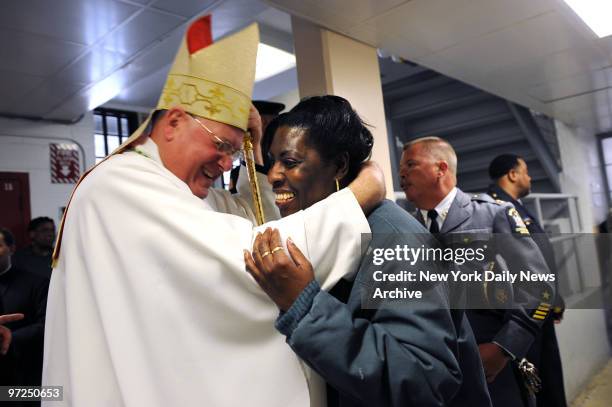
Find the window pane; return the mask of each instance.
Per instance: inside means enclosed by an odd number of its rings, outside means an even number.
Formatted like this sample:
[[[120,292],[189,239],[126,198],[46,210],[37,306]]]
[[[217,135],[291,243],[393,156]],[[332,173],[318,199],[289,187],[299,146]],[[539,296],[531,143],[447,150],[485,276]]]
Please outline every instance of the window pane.
[[[104,141],[104,136],[101,134],[95,134],[95,153],[96,157],[102,157],[106,156],[105,146]]]
[[[602,140],[602,147],[604,159],[604,163],[607,164],[612,164],[612,137],[610,137]]]
[[[117,135],[118,133],[118,118],[114,116],[107,116],[106,118],[107,130],[107,134]]]
[[[119,145],[119,137],[117,136],[113,136],[109,135],[108,137],[107,135],[108,151],[109,154],[116,149]]]
[[[103,133],[103,129],[102,120],[103,119],[101,115],[95,114],[94,116],[95,132],[98,133]]]
[[[129,135],[129,129],[128,122],[127,118],[121,118],[121,131],[122,135],[127,136]]]

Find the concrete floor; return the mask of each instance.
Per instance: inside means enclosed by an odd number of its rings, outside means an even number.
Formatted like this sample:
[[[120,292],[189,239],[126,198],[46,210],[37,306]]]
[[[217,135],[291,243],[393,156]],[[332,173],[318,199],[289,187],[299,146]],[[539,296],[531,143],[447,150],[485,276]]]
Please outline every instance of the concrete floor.
[[[586,387],[574,400],[571,404],[571,407],[612,407],[612,359],[599,373],[594,376]]]

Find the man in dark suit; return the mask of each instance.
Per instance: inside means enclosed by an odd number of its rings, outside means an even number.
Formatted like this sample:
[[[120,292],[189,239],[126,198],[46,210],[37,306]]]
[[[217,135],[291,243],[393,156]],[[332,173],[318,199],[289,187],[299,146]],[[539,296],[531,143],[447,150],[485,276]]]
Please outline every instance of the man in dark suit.
[[[55,237],[55,225],[53,219],[46,217],[38,217],[31,220],[28,226],[28,233],[31,244],[13,254],[12,259],[13,265],[30,273],[37,274],[47,279],[50,279],[52,270],[51,265],[51,259]]]
[[[14,237],[7,229],[0,228],[0,315],[18,313],[25,314],[23,319],[7,323],[6,327],[10,329],[12,334],[12,340],[2,362],[0,376],[5,382],[0,385],[16,385],[37,386],[41,385],[43,347],[44,327],[47,295],[49,280],[43,277],[19,269],[11,265],[11,254],[14,249]]]
[[[491,161],[489,168],[489,174],[494,183],[489,188],[488,193],[495,199],[512,203],[519,213],[530,233],[543,255],[551,272],[556,272],[556,265],[552,245],[545,232],[536,219],[523,205],[520,199],[528,195],[531,189],[531,180],[526,162],[520,156],[512,154],[502,154]],[[567,404],[565,396],[562,365],[554,325],[561,322],[565,306],[562,297],[557,293],[552,312],[546,320],[527,357],[537,367],[542,383],[541,389],[537,394],[537,407],[565,407]]]
[[[497,255],[501,256],[511,271],[531,270],[537,273],[548,273],[545,261],[516,211],[510,204],[500,204],[486,194],[470,196],[456,187],[457,158],[451,144],[437,137],[425,137],[405,144],[400,164],[400,174],[401,184],[408,200],[418,208],[417,218],[449,248],[458,241],[466,241],[466,245],[494,245],[490,241],[492,234],[511,234],[510,238],[496,245],[495,261],[499,262]],[[522,378],[518,376],[517,362],[524,358],[550,309],[550,305],[547,301],[554,293],[554,288],[546,282],[532,287],[507,286],[491,297],[483,287],[466,298],[472,299],[474,293],[480,295],[485,303],[504,303],[500,309],[467,309],[467,315],[475,335],[494,407],[518,407],[527,405],[529,397],[525,394]],[[468,266],[473,270],[493,270],[488,258],[480,264],[476,261]]]

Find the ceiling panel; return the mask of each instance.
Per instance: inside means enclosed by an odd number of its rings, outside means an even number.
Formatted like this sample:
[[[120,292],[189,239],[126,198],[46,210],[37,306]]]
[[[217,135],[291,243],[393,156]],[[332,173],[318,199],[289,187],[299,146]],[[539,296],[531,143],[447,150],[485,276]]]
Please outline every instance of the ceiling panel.
[[[98,48],[89,52],[67,68],[60,72],[55,78],[62,80],[73,81],[87,83],[97,81],[102,79],[126,61],[127,55]]]
[[[293,14],[309,20],[315,19],[318,25],[326,27],[333,27],[334,31],[345,32],[359,24],[358,22],[350,20],[345,11],[332,10],[327,7],[327,2],[323,2],[315,0],[285,0],[279,1],[275,0],[268,2],[282,10],[291,10],[291,14]]]
[[[169,69],[169,66],[168,69],[162,69],[132,84],[128,87],[123,88],[120,94],[113,99],[113,103],[119,103],[133,105],[140,107],[151,108],[155,107],[157,103]]]
[[[129,63],[124,69],[128,77],[128,83],[133,83],[142,78],[157,71],[163,67],[169,66],[172,62],[176,54],[179,44],[183,37],[183,30],[175,30],[161,41],[154,47],[148,49],[139,54],[139,57]]]
[[[324,5],[328,13],[341,16],[352,21],[352,25],[359,23],[377,16],[395,8],[400,5],[412,1],[419,2],[416,0],[380,0],[376,1],[368,0],[352,0],[350,4],[343,0],[325,0]],[[316,1],[303,1],[306,12],[313,4],[318,6]]]
[[[362,24],[355,28],[347,31],[347,35],[355,38],[359,38],[362,42],[372,44],[378,48],[383,48],[384,43],[384,50],[390,54],[394,54],[400,56],[411,55],[410,59],[415,61],[424,56],[431,54],[431,50],[414,41],[410,38],[402,34],[387,35],[388,33],[370,24]]]
[[[375,1],[321,0],[267,0],[272,4],[335,31],[341,32],[366,43],[427,67],[512,101],[572,123],[574,113],[592,110],[594,115],[580,114],[580,124],[588,128],[601,130],[601,123],[609,122],[604,113],[610,109],[610,98],[601,98],[601,93],[612,79],[607,69],[612,67],[612,37],[598,39],[574,13],[560,0],[414,0],[399,4],[372,18],[361,20],[368,13],[375,15],[380,2]],[[563,97],[562,103],[543,103],[542,100]],[[571,97],[584,92],[588,94]],[[604,117],[601,121],[597,115]]]
[[[427,48],[433,52],[444,49],[461,42],[472,39],[550,10],[552,6],[550,0],[534,2],[530,0],[513,0],[513,7],[508,7],[508,2],[504,0],[453,0],[452,5],[446,0],[435,0],[421,1],[413,0],[393,9],[388,12],[367,21],[368,25],[376,28],[387,40],[391,40],[398,35],[411,39],[423,48]],[[452,12],[448,11],[452,6]]]
[[[113,0],[56,0],[52,1],[46,0],[23,0],[19,1],[0,1],[0,27],[7,28],[39,34],[63,40],[90,45],[103,36],[138,9],[138,7]]]
[[[591,93],[574,96],[559,100],[551,104],[555,110],[565,110],[571,117],[584,116],[587,112],[594,117],[595,117],[597,113],[598,105],[604,104],[608,104],[609,102],[608,90],[599,90]]]
[[[153,7],[165,11],[189,18],[209,9],[220,1],[218,0],[184,0],[180,1],[172,0],[156,0],[150,5]]]
[[[16,107],[28,112],[27,116],[42,116],[75,94],[86,85],[86,84],[60,80],[48,80],[28,93],[17,101]]]
[[[549,103],[553,101],[609,88],[608,74],[612,74],[612,68],[602,70],[596,71],[590,73],[571,76],[563,79],[548,82],[542,85],[533,88],[528,91],[530,95],[545,103]]]
[[[118,0],[129,4],[133,3],[137,3],[139,5],[145,5],[149,3],[151,3],[156,0]],[[180,1],[182,0],[178,0],[176,1]]]
[[[606,67],[612,65],[612,53],[609,58],[604,52],[597,48],[592,46],[585,46],[581,47],[568,49],[550,54],[546,54],[526,61],[522,61],[517,64],[506,66],[499,70],[498,74],[506,78],[514,83],[518,83],[525,87],[535,86],[582,73],[598,70]]]
[[[0,89],[2,89],[2,98],[0,98],[0,112],[7,112],[13,109],[17,100],[25,95],[29,91],[41,83],[45,78],[20,73],[0,71]]]
[[[572,26],[567,24],[557,12],[550,12],[514,25],[510,27],[457,45],[440,52],[446,59],[458,61],[468,70],[477,69],[479,75],[490,72],[494,73],[502,68],[523,63],[539,58],[543,55],[554,53],[571,48],[576,48],[586,45],[580,36],[575,33]]]
[[[259,22],[267,26],[283,32],[288,34],[292,34],[291,18],[289,15],[279,10],[272,8],[268,8],[263,11],[254,18]]]
[[[67,102],[62,104],[53,110],[44,115],[44,119],[59,120],[63,120],[76,121],[88,110],[82,106],[88,106],[90,97],[88,91],[83,90],[72,96]]]
[[[59,40],[44,36],[0,28],[0,70],[7,70],[27,74],[41,76],[47,76],[51,75],[70,62],[82,52],[85,48],[83,45],[65,42]]]
[[[212,22],[213,35],[215,39],[236,31],[244,27],[253,22],[254,17],[267,9],[267,6],[261,2],[256,0],[227,0],[222,2],[214,8],[213,13],[213,24]]]
[[[149,10],[144,10],[127,23],[105,38],[101,45],[105,50],[130,55],[134,54],[153,42],[157,41],[171,30],[183,23],[187,19]]]

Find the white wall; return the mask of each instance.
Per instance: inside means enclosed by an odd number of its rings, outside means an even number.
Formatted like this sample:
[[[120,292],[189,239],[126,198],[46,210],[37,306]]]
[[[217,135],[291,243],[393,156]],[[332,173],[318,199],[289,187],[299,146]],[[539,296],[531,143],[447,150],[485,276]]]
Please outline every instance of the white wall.
[[[592,377],[609,361],[610,353],[604,318],[604,310],[592,309],[569,309],[565,311],[563,322],[555,326],[562,361],[566,394],[568,402],[572,401],[589,382]]]
[[[607,213],[605,194],[605,182],[602,176],[602,166],[599,159],[598,150],[598,141],[593,133],[581,128],[571,127],[557,120],[555,122],[563,170],[560,175],[561,188],[563,193],[573,194],[579,196],[579,209],[584,232],[593,232],[593,227],[605,220]]]
[[[578,196],[578,208],[582,223],[582,232],[591,233],[594,227],[605,218],[607,210],[605,206],[604,185],[597,147],[598,141],[594,134],[584,129],[572,127],[555,120],[563,170],[560,175],[561,192]],[[561,324],[556,326],[557,335],[564,371],[564,380],[568,401],[573,400],[593,376],[610,359],[610,351],[604,319],[604,311],[599,309],[568,309]],[[594,263],[590,266],[580,265],[588,276],[588,269],[595,270],[598,277],[599,266],[596,253],[594,252],[585,260]],[[572,298],[566,298],[567,305],[571,308]]]
[[[21,172],[29,174],[31,217],[46,216],[53,218],[59,224],[59,209],[66,205],[74,184],[51,184],[49,143],[66,143],[73,142],[81,145],[85,154],[83,161],[83,151],[79,152],[82,169],[84,163],[88,168],[95,163],[94,153],[93,116],[90,112],[84,116],[79,122],[73,125],[66,125],[40,121],[0,118],[0,171],[7,172]]]

